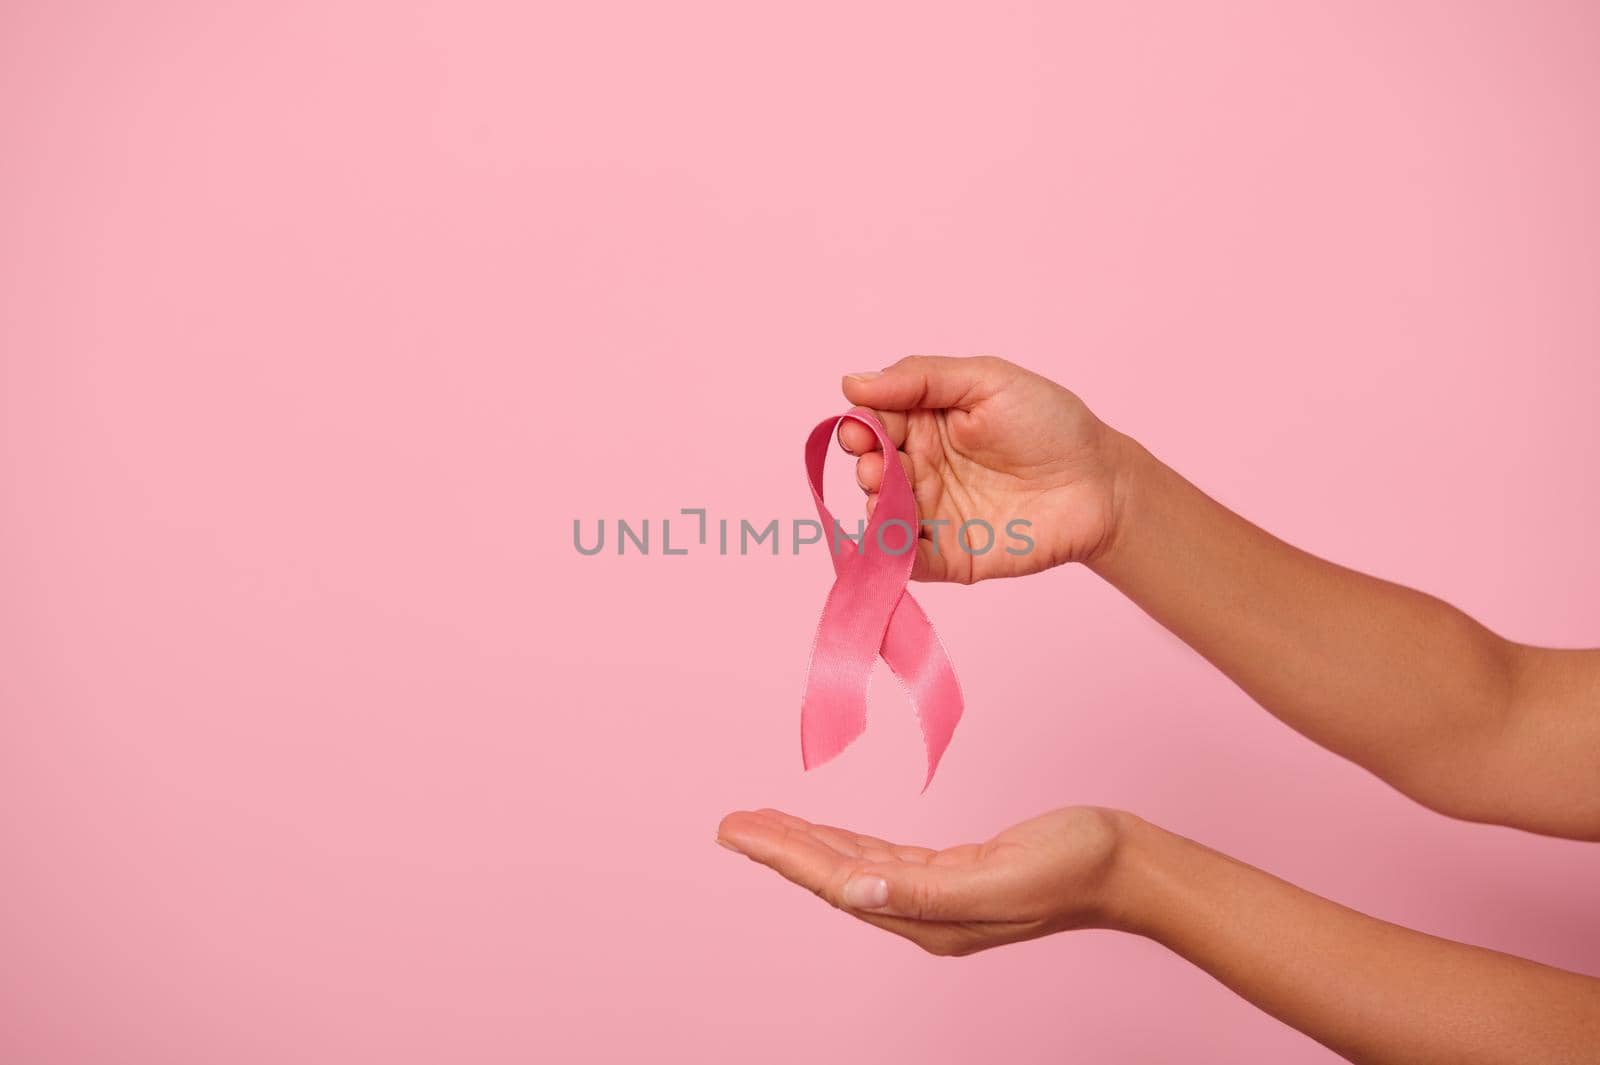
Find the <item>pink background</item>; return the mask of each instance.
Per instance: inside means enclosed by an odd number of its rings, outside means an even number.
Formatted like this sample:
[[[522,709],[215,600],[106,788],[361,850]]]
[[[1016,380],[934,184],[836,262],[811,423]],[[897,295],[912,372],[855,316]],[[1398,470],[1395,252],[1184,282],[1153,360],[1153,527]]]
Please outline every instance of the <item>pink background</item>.
[[[1448,597],[1510,636],[1558,645],[1600,642],[1600,421],[1598,10],[1588,3],[1143,4],[298,2],[196,3],[9,3],[0,22],[0,1059],[32,1063],[703,1061],[1322,1062],[1331,1057],[1147,941],[1086,932],[949,962],[852,922],[711,843],[724,811],[763,804],[917,843],[952,844],[1072,801],[1122,806],[1374,915],[1569,967],[1600,973],[1600,848],[1442,820],[1288,731],[1086,571],[921,593],[969,693],[968,717],[925,797],[914,720],[881,670],[866,738],[817,774],[799,772],[797,697],[830,566],[824,557],[578,557],[570,523],[711,507],[712,517],[806,517],[803,433],[840,406],[836,376],[914,352],[1001,353],[1058,379],[1229,504],[1307,548]]]

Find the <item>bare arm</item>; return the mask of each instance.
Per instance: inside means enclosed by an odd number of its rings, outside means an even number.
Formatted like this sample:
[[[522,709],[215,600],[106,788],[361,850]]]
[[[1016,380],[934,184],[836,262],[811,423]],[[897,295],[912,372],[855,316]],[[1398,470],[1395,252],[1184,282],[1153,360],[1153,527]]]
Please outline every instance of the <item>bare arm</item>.
[[[1279,540],[1221,506],[1125,437],[1122,442],[1120,515],[1115,535],[1089,565],[1230,677],[1269,711],[1309,738],[1371,770],[1410,796],[1444,814],[1570,837],[1600,839],[1600,651],[1561,651],[1524,646],[1499,637],[1455,608],[1431,596],[1324,561]]]
[[[1125,913],[1132,929],[1162,943],[1267,1012],[1356,1063],[1600,1062],[1600,981],[1486,949],[1441,939],[1366,916],[1140,821],[1131,831],[1125,860],[1131,869]]]

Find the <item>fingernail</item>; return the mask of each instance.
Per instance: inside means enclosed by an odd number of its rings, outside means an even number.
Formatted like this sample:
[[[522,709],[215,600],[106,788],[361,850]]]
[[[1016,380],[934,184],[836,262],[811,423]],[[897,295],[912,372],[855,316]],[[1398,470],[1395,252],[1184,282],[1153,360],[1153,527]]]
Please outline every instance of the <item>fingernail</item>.
[[[868,381],[882,376],[881,371],[865,371],[852,373],[845,375],[850,379],[860,381]]]
[[[884,879],[874,876],[855,878],[847,882],[843,889],[843,901],[850,907],[864,909],[874,909],[887,905],[889,892],[888,885]]]
[[[720,846],[736,853],[740,853],[737,848],[724,840],[719,835],[715,841]]]

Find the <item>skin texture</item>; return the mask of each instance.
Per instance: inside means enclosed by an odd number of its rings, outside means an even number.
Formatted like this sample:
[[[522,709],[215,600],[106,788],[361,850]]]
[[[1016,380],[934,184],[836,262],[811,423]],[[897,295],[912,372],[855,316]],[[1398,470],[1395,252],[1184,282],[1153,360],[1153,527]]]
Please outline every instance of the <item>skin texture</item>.
[[[1541,649],[1507,641],[1433,597],[1326,562],[1286,544],[1222,507],[1052,382],[997,358],[914,357],[843,381],[846,398],[877,413],[902,456],[925,522],[912,578],[967,583],[1078,562],[1093,569],[1224,672],[1269,711],[1310,739],[1358,763],[1425,805],[1451,816],[1600,841],[1600,652]],[[1080,807],[1048,813],[982,842],[938,851],[898,845],[770,811],[730,813],[718,830],[718,840],[854,916],[941,955],[958,955],[1079,927],[1116,929],[1158,940],[1279,1019],[1357,1062],[1600,1062],[1600,980],[1404,929],[1349,910],[1119,811]],[[954,539],[961,522],[982,518],[998,529],[1018,517],[1028,519],[1036,550],[971,556]],[[858,458],[857,477],[872,509],[884,466],[872,434],[847,421],[839,443]]]

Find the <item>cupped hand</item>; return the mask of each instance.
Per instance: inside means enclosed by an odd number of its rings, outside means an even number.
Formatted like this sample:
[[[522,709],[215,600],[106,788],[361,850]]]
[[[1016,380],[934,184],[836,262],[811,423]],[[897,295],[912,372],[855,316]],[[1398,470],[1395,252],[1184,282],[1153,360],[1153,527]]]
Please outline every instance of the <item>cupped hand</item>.
[[[730,813],[719,826],[717,841],[806,888],[834,906],[870,924],[905,937],[936,955],[960,955],[1069,929],[1100,926],[1110,920],[1110,880],[1128,814],[1092,807],[1072,807],[1053,812],[1012,827],[986,842],[937,850],[896,844],[837,828],[817,825],[775,810]]]
[[[845,376],[842,388],[847,399],[876,413],[898,450],[914,490],[922,527],[912,579],[969,583],[987,578],[1025,575],[1067,562],[1090,562],[1111,543],[1118,509],[1118,470],[1123,438],[1098,419],[1073,393],[1038,375],[998,358],[916,356],[903,359],[882,371]],[[858,458],[856,479],[866,493],[869,515],[883,480],[884,461],[875,437],[862,425],[846,420],[838,432],[841,445]]]

